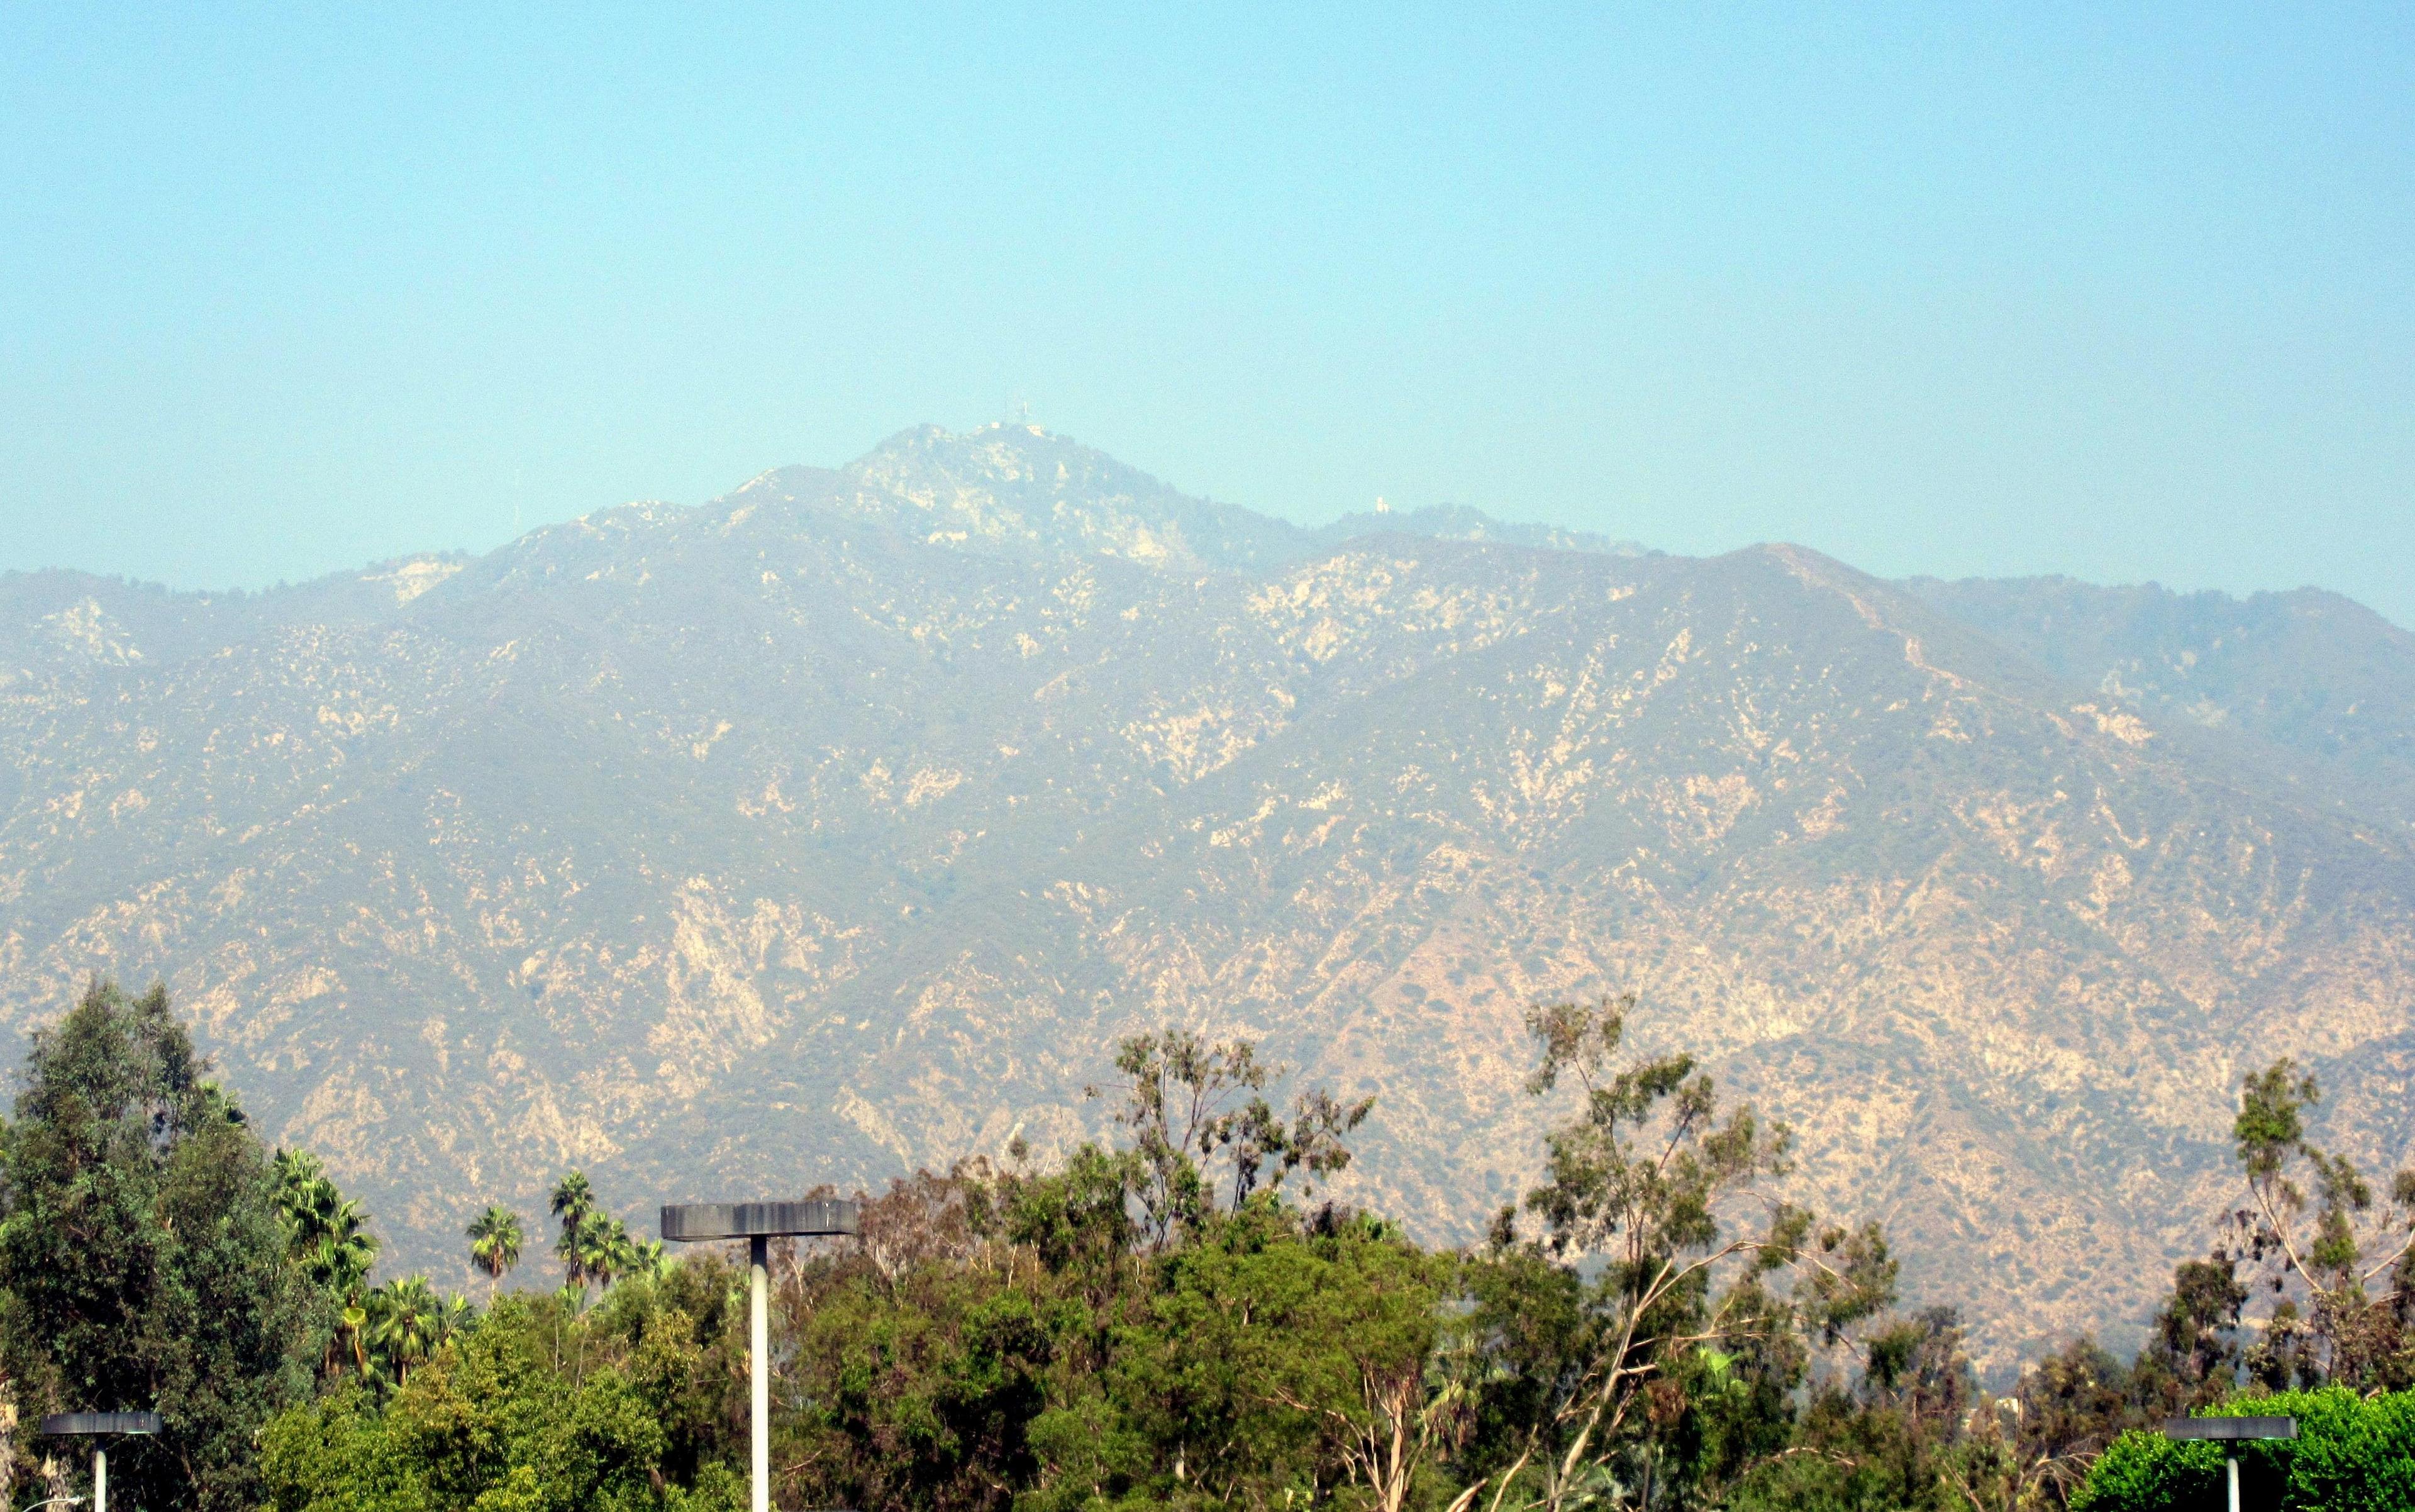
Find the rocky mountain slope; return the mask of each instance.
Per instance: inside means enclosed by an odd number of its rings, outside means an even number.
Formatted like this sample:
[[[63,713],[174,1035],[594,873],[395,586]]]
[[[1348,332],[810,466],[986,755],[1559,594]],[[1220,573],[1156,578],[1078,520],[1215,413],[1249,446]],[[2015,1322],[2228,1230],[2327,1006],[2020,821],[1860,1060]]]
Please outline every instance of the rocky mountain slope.
[[[2217,733],[2207,751],[2252,763],[2303,802],[2326,807],[2353,822],[2394,824],[2402,837],[2415,832],[2415,636],[2348,599],[2311,588],[2237,599],[2218,592],[2173,593],[2152,586],[2109,589],[2061,579],[1945,582],[1920,579],[1905,586],[1925,600],[2056,673],[2145,710],[2177,736],[2200,728]]]
[[[1912,1286],[1971,1306],[1993,1360],[2080,1325],[2129,1332],[2226,1193],[2228,1098],[2242,1066],[2294,1053],[2325,1072],[2330,1117],[2372,1159],[2403,1153],[2415,1026],[2415,849],[2405,819],[2415,657],[2407,636],[2335,599],[2217,600],[2060,584],[1886,584],[1793,546],[1689,560],[1444,511],[1365,516],[1319,532],[1190,498],[1058,436],[911,431],[841,472],[783,469],[705,506],[631,505],[536,532],[482,559],[423,558],[262,595],[179,594],[56,572],[0,579],[0,1016],[20,1032],[56,1012],[87,971],[167,978],[229,1078],[277,1137],[313,1145],[371,1204],[401,1258],[455,1267],[465,1216],[582,1164],[634,1217],[657,1200],[879,1178],[1027,1139],[1046,1151],[1102,1130],[1084,1097],[1119,1031],[1169,1023],[1256,1036],[1310,1079],[1380,1095],[1352,1186],[1434,1238],[1468,1234],[1532,1175],[1544,1113],[1522,1095],[1524,1007],[1557,995],[1636,990],[1647,1041],[1704,1052],[1728,1085],[1798,1126],[1807,1196],[1889,1222],[1910,1255]]]

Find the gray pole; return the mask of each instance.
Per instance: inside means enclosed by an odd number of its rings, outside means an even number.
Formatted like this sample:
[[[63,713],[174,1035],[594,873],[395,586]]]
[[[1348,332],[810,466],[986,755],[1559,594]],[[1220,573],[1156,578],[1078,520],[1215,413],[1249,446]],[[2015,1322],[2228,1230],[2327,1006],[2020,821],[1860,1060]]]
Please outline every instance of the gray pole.
[[[94,1503],[95,1512],[106,1512],[106,1480],[107,1475],[105,1451],[98,1441],[94,1453]]]
[[[2227,1458],[2228,1512],[2240,1512],[2239,1463],[2234,1458]]]
[[[859,1232],[859,1204],[848,1200],[811,1199],[748,1203],[666,1205],[661,1208],[660,1232],[665,1242],[694,1242],[747,1238],[749,1249],[752,1512],[771,1512],[769,1424],[768,1246],[771,1236],[853,1235]]]
[[[752,1512],[770,1512],[769,1475],[768,1300],[768,1235],[750,1235],[750,1337],[752,1407]]]

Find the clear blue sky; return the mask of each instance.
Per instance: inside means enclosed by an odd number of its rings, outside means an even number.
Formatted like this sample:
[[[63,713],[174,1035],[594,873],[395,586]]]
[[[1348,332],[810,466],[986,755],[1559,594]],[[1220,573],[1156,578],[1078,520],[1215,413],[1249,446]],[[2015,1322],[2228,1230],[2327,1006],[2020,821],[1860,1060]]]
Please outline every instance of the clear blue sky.
[[[420,548],[495,546],[513,530],[640,496],[696,502],[784,461],[841,462],[908,423],[980,424],[1026,400],[1034,417],[1194,491],[1312,521],[1369,503],[1454,501],[1701,553],[1789,538],[1883,574],[2039,574],[2233,589],[2327,585],[2415,623],[2415,9],[2281,7],[1603,7],[1480,21],[1445,10],[1129,7],[1095,11],[833,7],[45,7],[0,8],[0,568],[66,564],[187,585],[260,585]]]

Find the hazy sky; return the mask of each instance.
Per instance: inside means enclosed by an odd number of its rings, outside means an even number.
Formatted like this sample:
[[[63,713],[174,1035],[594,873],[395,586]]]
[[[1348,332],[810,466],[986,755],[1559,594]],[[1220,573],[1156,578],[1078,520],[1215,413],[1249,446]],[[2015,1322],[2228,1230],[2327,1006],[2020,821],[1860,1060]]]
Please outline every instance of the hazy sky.
[[[1312,521],[1372,502],[1459,502],[1701,553],[1790,538],[1884,574],[2041,574],[2238,589],[2322,584],[2415,626],[2415,8],[1871,6],[1773,18],[1765,7],[1596,7],[1505,22],[1390,7],[1059,10],[672,7],[0,7],[0,568],[66,564],[187,585],[264,584],[420,548],[492,546],[526,526],[641,496],[697,502],[780,462],[840,462],[912,422],[977,425],[1026,401],[1033,417],[1194,491]]]

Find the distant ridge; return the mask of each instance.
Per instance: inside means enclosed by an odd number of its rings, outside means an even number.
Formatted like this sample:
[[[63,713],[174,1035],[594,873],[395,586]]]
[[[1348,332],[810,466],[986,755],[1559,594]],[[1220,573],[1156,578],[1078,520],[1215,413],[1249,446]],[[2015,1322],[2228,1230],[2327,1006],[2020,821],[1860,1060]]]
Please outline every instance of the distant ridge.
[[[1910,591],[2062,676],[2148,711],[2175,727],[2221,731],[2227,747],[2340,811],[2415,828],[2415,636],[2342,595],[2313,589],[2235,597],[2216,591],[2177,592],[2153,585],[2108,589],[2061,577],[1947,582],[1922,578],[1906,583]]]

